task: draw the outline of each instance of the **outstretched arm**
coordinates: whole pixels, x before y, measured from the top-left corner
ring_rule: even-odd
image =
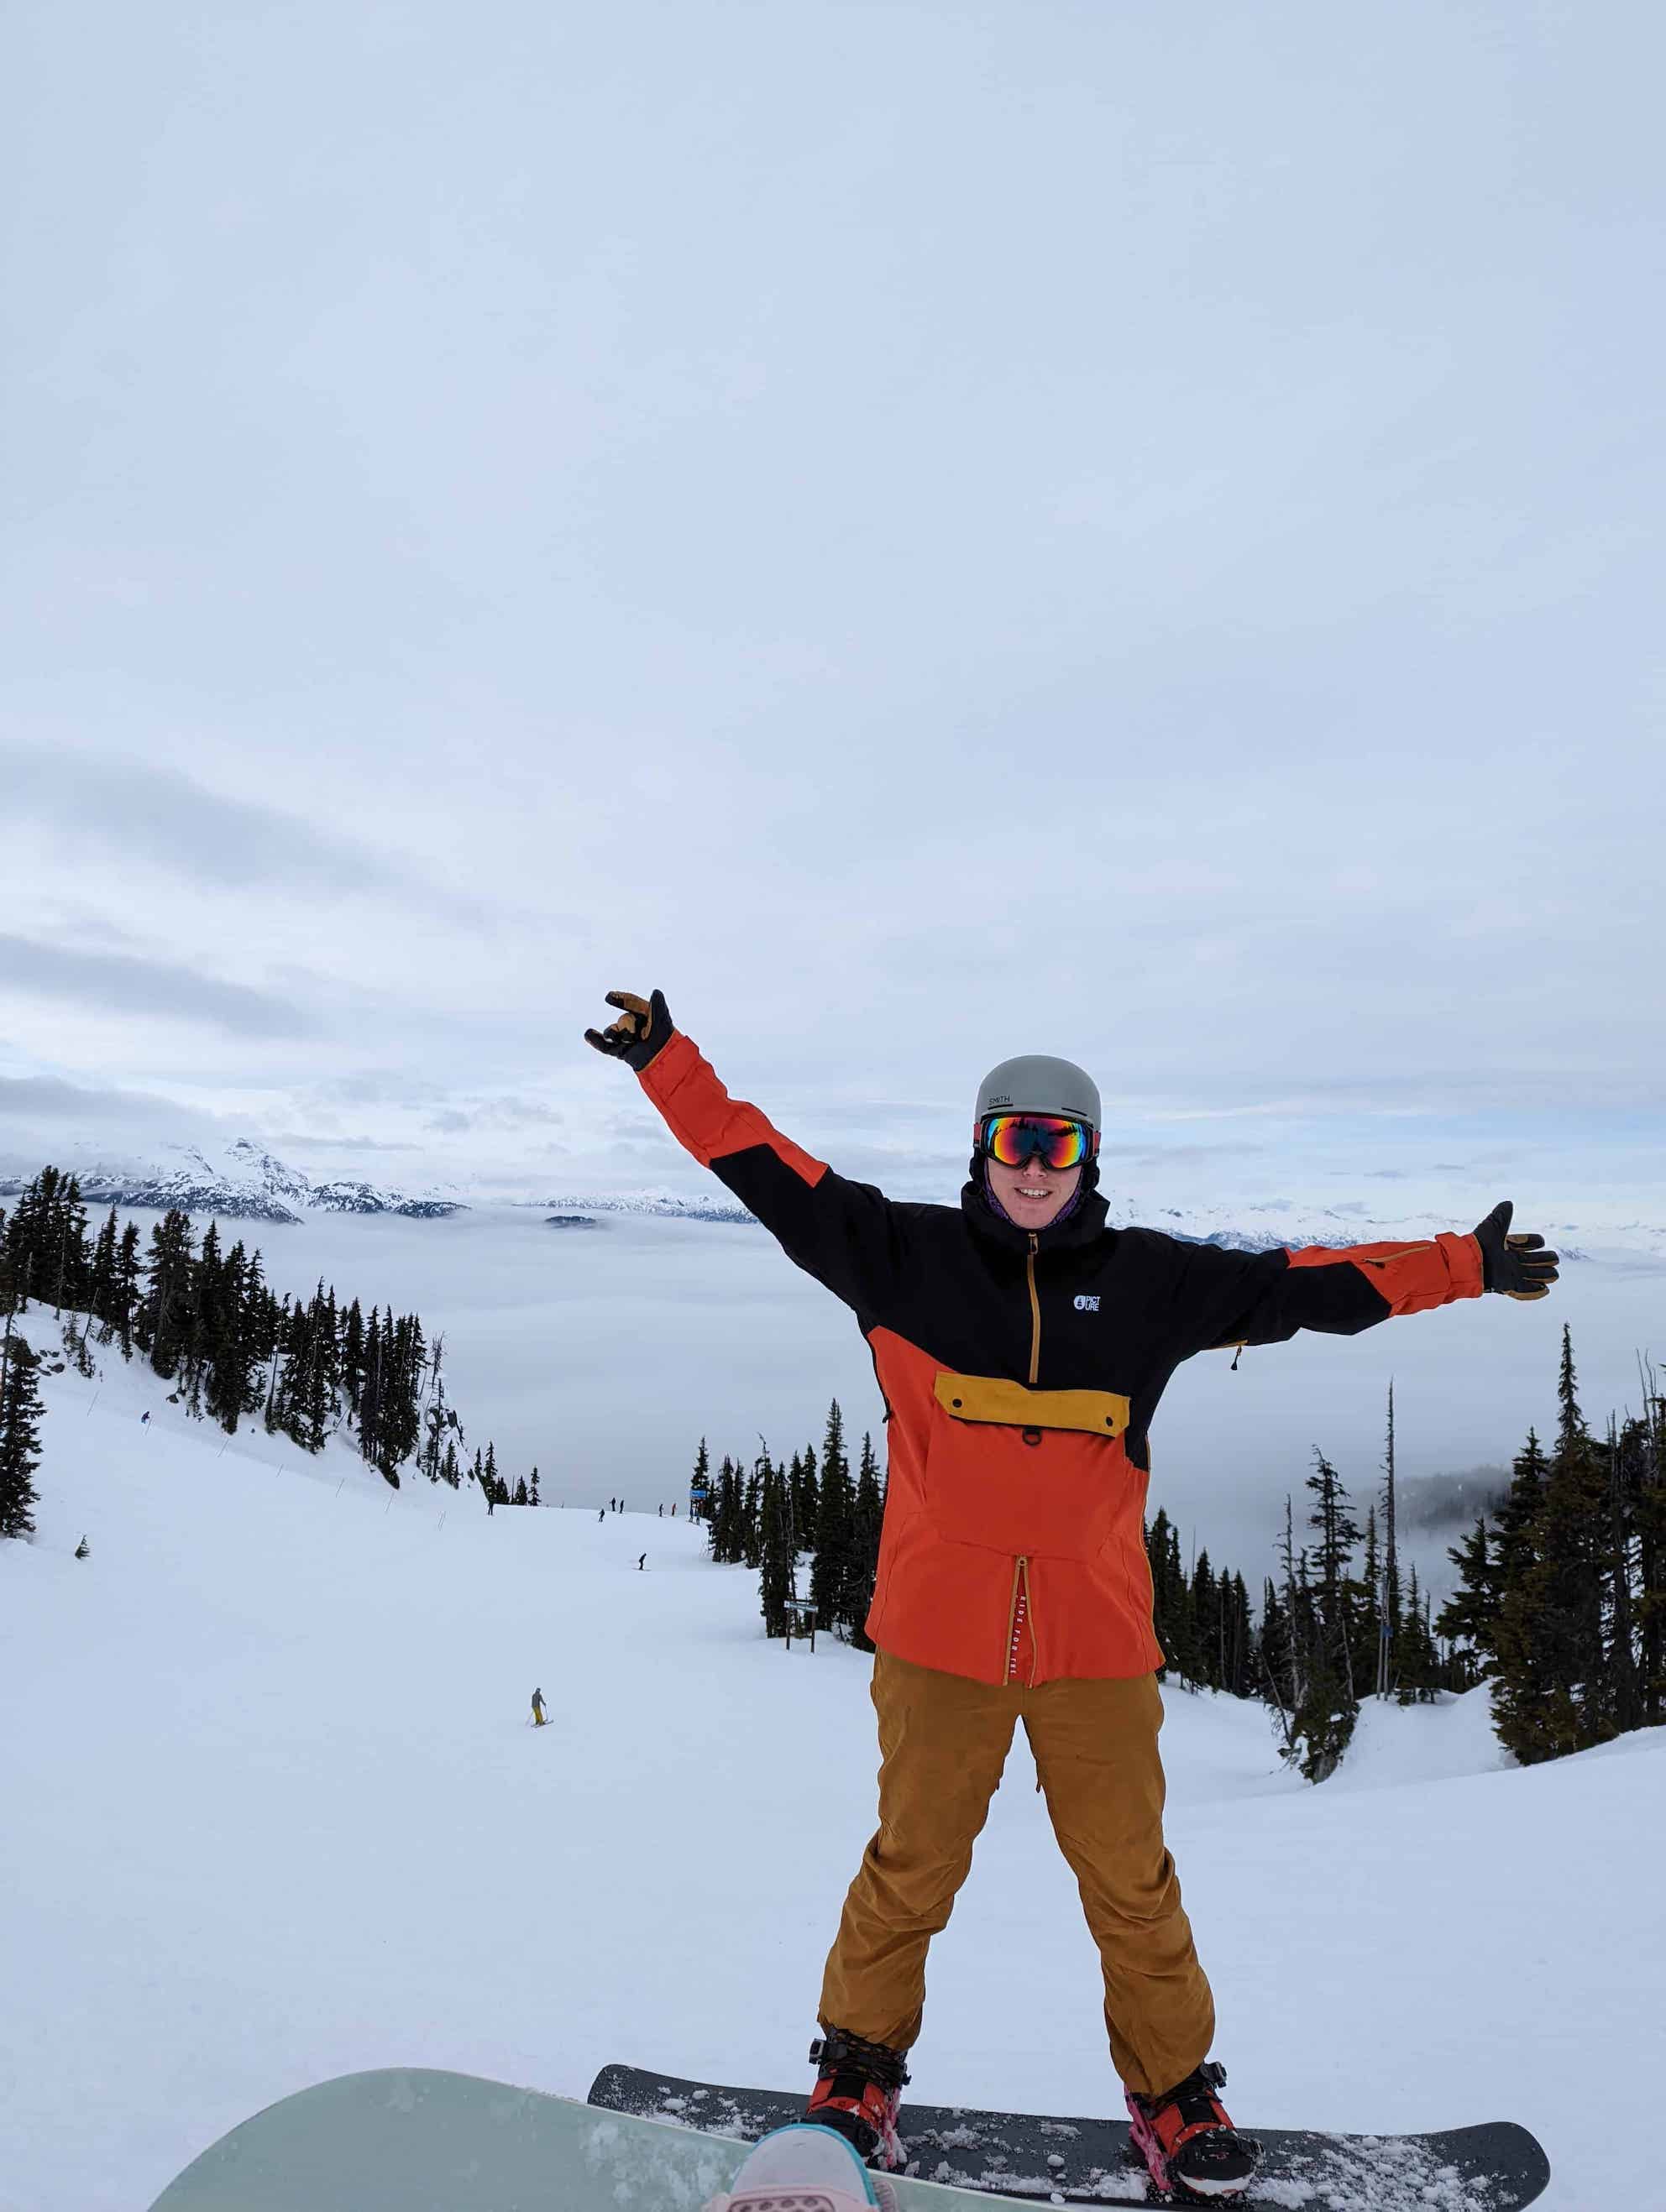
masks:
[[[901,1270],[901,1233],[898,1212],[876,1188],[848,1181],[778,1132],[755,1105],[732,1097],[689,1036],[676,1029],[660,992],[648,1000],[618,991],[606,994],[621,1016],[605,1031],[586,1030],[587,1039],[599,1049],[625,1060],[680,1144],[719,1178],[775,1236],[793,1260],[860,1313],[879,1315]]]
[[[1187,1248],[1174,1288],[1172,1314],[1183,1358],[1201,1350],[1285,1340],[1304,1328],[1351,1335],[1393,1316],[1420,1312],[1492,1289],[1520,1298],[1543,1297],[1557,1278],[1558,1255],[1544,1249],[1542,1237],[1507,1235],[1512,1206],[1505,1200],[1468,1237],[1443,1232],[1425,1242],[1286,1250],[1252,1255],[1207,1246]]]

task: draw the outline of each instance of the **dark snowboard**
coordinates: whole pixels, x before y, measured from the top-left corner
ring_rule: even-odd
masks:
[[[1243,2212],[1517,2212],[1540,2197],[1549,2179],[1548,2160],[1536,2140],[1523,2127],[1500,2122],[1423,2135],[1370,2136],[1245,2128],[1263,2143],[1265,2157],[1251,2194],[1234,2201]],[[1128,2123],[1097,2118],[1057,2118],[904,2104],[900,2122],[910,2177],[1001,2197],[1104,2204],[1161,2203],[1129,2141]],[[803,2117],[806,2094],[716,2087],[616,2064],[604,2067],[588,2093],[591,2105],[748,2141]]]

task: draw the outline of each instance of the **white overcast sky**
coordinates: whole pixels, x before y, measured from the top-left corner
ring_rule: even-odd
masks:
[[[14,0],[1,71],[0,1152],[32,1164],[63,1139],[256,1134],[311,1170],[577,1188],[676,1181],[678,1164],[625,1078],[581,1042],[606,987],[658,985],[733,1085],[840,1164],[917,1194],[955,1188],[977,1077],[1010,1051],[1059,1050],[1087,1064],[1106,1094],[1108,1181],[1222,1200],[1446,1187],[1462,1227],[1491,1203],[1665,1203],[1666,787],[1664,16],[1653,2],[1091,0],[478,4]]]

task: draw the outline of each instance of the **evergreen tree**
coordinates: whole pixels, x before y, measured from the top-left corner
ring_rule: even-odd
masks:
[[[355,1297],[348,1310],[343,1331],[340,1358],[343,1385],[350,1413],[356,1420],[359,1419],[366,1362],[366,1336],[364,1322],[358,1300]]]
[[[529,1503],[529,1494],[526,1479],[523,1476],[518,1479],[513,1498],[513,1504],[517,1506],[526,1506]]]
[[[705,1519],[709,1522],[715,1505],[710,1493],[710,1463],[707,1439],[702,1437],[690,1479],[690,1516],[691,1519]]]
[[[755,1465],[754,1476],[758,1500],[760,1599],[766,1638],[780,1638],[787,1634],[795,1559],[792,1526],[792,1501],[785,1475],[773,1465],[766,1447]]]
[[[140,1309],[137,1342],[149,1354],[154,1372],[165,1379],[173,1379],[190,1340],[192,1326],[192,1238],[190,1219],[181,1210],[170,1207],[151,1233],[146,1286]]]
[[[35,1532],[32,1510],[38,1500],[33,1480],[40,1459],[40,1425],[43,1413],[35,1376],[40,1358],[7,1316],[0,1340],[0,1538],[26,1539]]]
[[[107,1317],[125,1359],[131,1358],[135,1348],[135,1325],[142,1298],[142,1272],[139,1254],[140,1234],[137,1224],[131,1220],[125,1224],[118,1246]]]
[[[871,1434],[864,1433],[853,1503],[847,1572],[838,1595],[838,1626],[849,1642],[866,1652],[874,1648],[866,1632],[865,1622],[873,1601],[878,1565],[884,1509],[884,1496]]]
[[[1444,1686],[1444,1669],[1433,1635],[1429,1602],[1420,1588],[1415,1565],[1409,1572],[1406,1607],[1402,1626],[1402,1651],[1396,1689],[1400,1704],[1433,1703],[1437,1691]]]
[[[1493,1704],[1499,1738],[1525,1765],[1607,1741],[1615,1731],[1605,1692],[1603,1653],[1608,1474],[1579,1411],[1570,1331],[1565,1325],[1560,1377],[1558,1437],[1537,1505],[1526,1526],[1515,1530],[1510,1545],[1497,1636],[1498,1660]]]
[[[112,1204],[100,1230],[92,1256],[88,1289],[88,1309],[101,1325],[100,1341],[108,1344],[113,1336],[112,1315],[116,1280],[119,1228],[116,1209]]]
[[[1297,1672],[1289,1611],[1280,1601],[1278,1587],[1270,1577],[1264,1580],[1262,1620],[1259,1640],[1259,1678],[1262,1695],[1278,1715],[1281,1751],[1287,1754],[1293,1744],[1291,1687]]]
[[[1371,1683],[1374,1694],[1386,1695],[1389,1686],[1389,1646],[1390,1642],[1385,1579],[1378,1536],[1376,1506],[1373,1501],[1368,1508],[1361,1583],[1370,1599],[1360,1621],[1360,1641],[1353,1654],[1353,1671],[1355,1682]]]
[[[801,1455],[801,1480],[795,1514],[796,1525],[800,1534],[801,1547],[809,1548],[813,1547],[813,1534],[818,1520],[820,1495],[816,1449],[812,1443],[806,1446]]]
[[[533,1508],[538,1508],[541,1503],[539,1493],[539,1480],[538,1466],[534,1465],[532,1471],[527,1501]]]
[[[1183,1617],[1186,1593],[1173,1543],[1173,1529],[1165,1509],[1160,1506],[1154,1519],[1146,1526],[1145,1537],[1147,1562],[1152,1582],[1154,1631],[1164,1652],[1166,1664],[1158,1671],[1161,1677],[1176,1666],[1184,1634]]]
[[[756,1462],[751,1474],[745,1478],[742,1494],[741,1533],[743,1564],[754,1571],[761,1570],[764,1534],[762,1508],[762,1480]]]
[[[1236,1696],[1245,1699],[1257,1694],[1259,1672],[1257,1641],[1247,1588],[1241,1571],[1232,1577],[1231,1608],[1228,1629],[1228,1674],[1225,1686]]]
[[[1192,1629],[1192,1645],[1196,1656],[1196,1679],[1202,1686],[1219,1688],[1222,1667],[1222,1627],[1219,1595],[1207,1548],[1198,1553],[1192,1577],[1189,1600]]]
[[[1395,1464],[1394,1395],[1391,1381],[1389,1392],[1386,1450],[1384,1463],[1381,1617],[1387,1635],[1379,1638],[1378,1694],[1387,1695],[1394,1689],[1405,1657],[1402,1647],[1403,1617],[1402,1579],[1397,1542],[1397,1490]]]
[[[836,1399],[830,1407],[821,1459],[811,1580],[811,1597],[818,1624],[834,1630],[838,1619],[840,1597],[854,1572],[852,1556],[854,1494],[844,1445],[842,1412]]]
[[[1495,1640],[1501,1591],[1498,1556],[1491,1544],[1485,1513],[1478,1515],[1474,1530],[1456,1547],[1448,1549],[1447,1556],[1457,1571],[1457,1586],[1444,1607],[1435,1626],[1437,1633],[1474,1655],[1474,1670],[1479,1678],[1492,1674],[1495,1662]]]
[[[1639,1594],[1637,1609],[1638,1668],[1640,1717],[1643,1725],[1657,1726],[1666,1714],[1666,1397],[1657,1389],[1654,1370],[1645,1363],[1644,1412],[1636,1423],[1636,1468],[1633,1515],[1637,1530]]]
[[[1634,1500],[1637,1490],[1637,1433],[1639,1425],[1628,1421],[1623,1432],[1611,1415],[1602,1455],[1608,1477],[1608,1511],[1606,1576],[1608,1594],[1604,1631],[1604,1667],[1608,1718],[1615,1733],[1625,1733],[1641,1724],[1642,1699],[1633,1627],[1637,1540]]]
[[[1307,1679],[1293,1715],[1290,1755],[1309,1782],[1320,1782],[1335,1771],[1351,1738],[1359,1710],[1351,1664],[1359,1616],[1366,1609],[1364,1591],[1351,1573],[1353,1550],[1361,1533],[1349,1513],[1347,1495],[1335,1468],[1316,1446],[1316,1472],[1306,1482],[1316,1500],[1309,1521],[1320,1540],[1312,1560],[1319,1579],[1310,1589],[1306,1587],[1305,1553],[1300,1595],[1310,1624],[1306,1629]]]

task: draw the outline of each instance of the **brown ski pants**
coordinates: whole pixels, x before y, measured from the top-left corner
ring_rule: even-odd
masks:
[[[837,1936],[828,1958],[819,2008],[820,2024],[906,2051],[920,2034],[928,1942],[947,1923],[1020,1717],[1024,1723],[1056,1838],[1073,1873],[1104,1970],[1105,2018],[1115,2069],[1128,2088],[1153,2095],[1178,2083],[1207,2057],[1215,2024],[1211,1990],[1199,1964],[1161,1823],[1165,1785],[1157,1744],[1163,1706],[1154,1675],[997,1687],[916,1665],[879,1651],[871,1686],[880,1733],[879,1825],[848,1894]]]

